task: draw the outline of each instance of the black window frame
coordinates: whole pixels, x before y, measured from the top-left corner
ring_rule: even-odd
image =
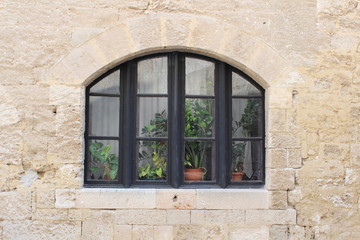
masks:
[[[240,70],[220,60],[193,53],[177,51],[173,52],[158,53],[135,58],[121,64],[103,74],[86,87],[85,114],[85,134],[84,187],[143,188],[259,188],[265,184],[265,90],[255,81]],[[136,110],[135,112],[137,93],[137,63],[142,60],[159,57],[166,56],[168,60],[168,146],[167,179],[163,181],[145,180],[137,181],[135,153],[136,139]],[[184,124],[185,78],[185,57],[195,58],[215,63],[215,84],[214,89],[216,110],[215,115],[216,131],[215,135],[216,157],[216,181],[212,182],[208,181],[184,182]],[[232,138],[231,134],[232,124],[232,72],[238,74],[260,91],[260,95],[253,96],[247,95],[234,97],[248,99],[261,99],[261,137],[246,137]],[[88,179],[90,153],[88,149],[90,140],[117,140],[119,144],[119,161],[118,180],[94,181]],[[120,101],[119,108],[119,137],[99,136],[89,136],[89,115],[90,96],[118,97]],[[257,141],[261,143],[261,176],[259,180],[231,181],[231,143],[233,141]],[[91,87],[117,70],[120,70],[120,94],[94,93],[90,92]]]

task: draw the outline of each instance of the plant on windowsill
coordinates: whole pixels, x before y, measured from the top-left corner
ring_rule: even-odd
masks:
[[[214,118],[212,116],[212,106],[210,102],[206,100],[194,99],[187,99],[185,103],[185,137],[212,137],[212,126]],[[207,171],[205,167],[206,156],[208,152],[211,148],[208,142],[202,141],[189,141],[189,140],[185,142],[185,173],[184,171],[185,180],[194,181],[198,181],[203,179]]]
[[[165,141],[145,141],[140,146],[143,150],[139,155],[139,159],[144,162],[141,167],[139,166],[138,176],[140,180],[166,180],[166,153],[167,147]],[[151,120],[149,124],[143,127],[142,134],[147,137],[163,137],[167,135],[167,119],[166,112],[165,110],[160,113],[155,113],[155,118]],[[148,153],[151,152],[151,155]]]
[[[256,136],[258,129],[258,116],[259,102],[255,100],[249,99],[245,108],[242,116],[240,121],[234,121],[233,129],[233,136],[241,127],[244,136]],[[233,143],[232,149],[232,160],[233,164],[232,169],[233,173],[232,174],[232,180],[237,181],[242,180],[245,174],[243,171],[243,166],[245,158],[245,152],[246,142]]]
[[[110,145],[105,145],[102,143],[97,141],[93,141],[90,145],[89,149],[91,154],[91,158],[92,158],[90,170],[91,173],[93,178],[108,180],[113,180],[117,178],[118,170],[118,159],[115,154],[111,154],[112,146]]]

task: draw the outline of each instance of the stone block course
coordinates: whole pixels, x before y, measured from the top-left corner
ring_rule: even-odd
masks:
[[[174,189],[165,189],[167,190],[158,189],[156,192],[156,208],[161,209],[196,209],[196,190],[192,190],[190,189],[186,190]]]
[[[268,192],[264,190],[215,190],[197,189],[197,208],[200,209],[266,209],[268,206]]]
[[[246,215],[245,222],[246,224],[263,225],[286,224],[295,224],[296,222],[296,211],[293,209],[288,209],[286,210],[246,210]]]

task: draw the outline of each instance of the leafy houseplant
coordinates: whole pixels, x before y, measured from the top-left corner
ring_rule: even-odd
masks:
[[[185,137],[212,137],[212,126],[214,119],[212,116],[212,105],[210,101],[206,99],[205,100],[197,99],[187,99],[185,103]],[[203,141],[202,142],[196,141],[185,141],[185,179],[188,180],[187,178],[189,169],[201,169],[201,178],[197,180],[200,180],[206,174],[206,170],[204,166],[207,152],[211,149],[209,146],[209,142]]]
[[[118,170],[118,159],[115,154],[111,154],[112,146],[110,145],[105,145],[104,147],[104,144],[100,142],[95,141],[90,144],[90,145],[89,149],[91,154],[92,159],[91,163],[92,167],[90,167],[90,171],[91,171],[93,177],[98,176],[99,176],[104,179],[112,179],[112,180],[117,178]]]
[[[139,159],[146,162],[144,166],[139,166],[139,170],[138,175],[140,180],[157,180],[166,179],[166,154],[167,146],[164,141],[143,141],[140,147],[144,150],[139,154]],[[147,137],[163,137],[167,135],[167,119],[166,112],[165,110],[160,113],[155,113],[155,118],[149,121],[151,122],[142,128],[142,134]],[[151,159],[151,161],[148,160]]]

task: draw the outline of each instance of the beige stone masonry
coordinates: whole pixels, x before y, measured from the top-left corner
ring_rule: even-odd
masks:
[[[248,189],[244,190],[236,189],[229,189],[225,190],[219,189],[220,190],[210,189],[197,189],[197,208],[200,209],[264,209],[268,208],[268,192],[265,190],[254,190]]]
[[[23,220],[30,219],[31,217],[32,201],[31,192],[25,192],[13,191],[11,192],[1,192],[0,195],[0,221],[3,220]]]
[[[246,213],[245,223],[248,224],[260,225],[265,224],[263,225],[284,224],[296,224],[296,211],[293,209],[289,209],[285,210],[247,210]]]
[[[156,204],[156,190],[146,189],[136,189],[138,190],[130,189],[87,189],[75,190],[57,189],[55,196],[56,200],[55,205],[58,208],[79,208],[102,209],[117,209],[138,208],[142,209],[151,208],[149,209],[155,208]]]

